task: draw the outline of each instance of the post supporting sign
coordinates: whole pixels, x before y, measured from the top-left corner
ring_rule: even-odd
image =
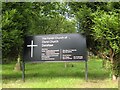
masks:
[[[49,35],[43,35],[29,36],[25,37],[24,44],[23,62],[22,67],[22,72],[23,70],[22,78],[24,82],[25,80],[25,63],[30,62],[66,62],[81,61],[85,61],[85,77],[87,82],[87,70],[88,72],[87,65],[87,57],[86,42],[86,38],[83,36],[79,34],[51,34]]]

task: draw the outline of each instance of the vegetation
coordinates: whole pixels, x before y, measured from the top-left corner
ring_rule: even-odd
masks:
[[[111,72],[113,76],[113,77],[117,78],[120,74],[120,57],[119,59],[120,51],[120,23],[119,25],[120,17],[119,19],[120,11],[120,3],[116,2],[115,4],[114,2],[108,3],[103,2],[97,3],[99,2],[89,3],[78,3],[74,2],[76,3],[71,3],[70,5],[73,11],[73,13],[75,13],[77,21],[78,21],[78,31],[83,34],[86,35],[87,41],[87,45],[89,50],[91,51],[96,55],[100,56],[102,58],[106,59],[110,61],[111,69],[112,69]],[[92,43],[89,43],[90,42]]]
[[[60,6],[60,3],[49,3],[51,2],[46,3],[42,2],[38,3],[30,3],[32,2],[24,3],[25,2],[21,3],[10,2],[6,3],[3,3],[2,6],[3,6],[2,11],[3,14],[2,19],[2,29],[3,37],[2,35],[3,42],[2,40],[3,47],[2,45],[3,51],[3,62],[9,61],[12,60],[19,58],[20,58],[22,51],[24,37],[27,35],[42,34],[48,34],[65,33],[74,33],[75,31],[75,21],[73,20],[66,20],[64,15],[61,14],[65,12],[65,6],[64,5]],[[63,9],[64,11],[60,11]]]
[[[2,5],[2,41],[3,63],[7,63],[12,62],[15,60],[19,60],[17,61],[19,62],[22,56],[23,44],[24,44],[23,40],[26,35],[47,34],[68,33],[74,33],[76,32],[81,33],[86,36],[87,42],[87,47],[90,52],[99,57],[105,59],[102,61],[106,61],[109,62],[109,67],[110,65],[109,71],[111,71],[111,76],[116,78],[115,79],[119,78],[120,72],[120,22],[120,2],[96,2],[92,3],[88,2],[81,3],[83,2],[69,2],[67,3],[51,2],[9,2],[7,3],[3,2]]]
[[[106,69],[102,68],[102,60],[98,58],[92,58],[94,59],[89,59],[88,64],[88,82],[85,81],[85,71],[84,62],[74,62],[68,63],[68,67],[65,68],[64,65],[64,63],[32,63],[26,64],[26,72],[25,70],[26,76],[25,81],[23,84],[22,77],[22,72],[17,72],[13,70],[14,66],[14,63],[8,64],[4,64],[3,67],[3,74],[2,72],[3,78],[3,88],[118,88],[118,82],[116,81],[111,81],[111,78],[110,80],[109,75],[110,71]],[[71,64],[75,65],[73,66],[75,67],[71,67]]]

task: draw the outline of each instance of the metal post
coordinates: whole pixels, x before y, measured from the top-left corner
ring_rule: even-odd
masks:
[[[24,83],[25,81],[25,62],[23,60],[22,65],[22,79]]]
[[[87,83],[88,80],[88,71],[87,60],[85,62],[85,77]]]

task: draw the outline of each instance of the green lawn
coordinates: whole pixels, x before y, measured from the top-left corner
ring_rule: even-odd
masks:
[[[118,82],[116,81],[112,81],[109,76],[109,71],[106,70],[102,68],[102,61],[99,59],[92,59],[88,61],[88,82],[85,81],[85,74],[84,62],[71,62],[69,63],[67,68],[64,67],[64,63],[36,63],[38,64],[32,63],[26,64],[26,80],[24,83],[22,80],[22,72],[18,72],[14,71],[14,69],[15,63],[11,64],[4,64],[2,68],[2,75],[3,80],[2,82],[3,88],[117,88],[118,86]],[[75,65],[72,68],[71,64]]]

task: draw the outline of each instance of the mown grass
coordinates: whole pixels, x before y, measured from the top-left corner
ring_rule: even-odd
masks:
[[[116,81],[112,81],[109,76],[109,71],[102,68],[102,60],[98,59],[92,59],[88,61],[88,82],[85,81],[85,63],[83,62],[72,62],[68,63],[68,67],[66,68],[64,67],[64,63],[27,63],[26,66],[26,72],[25,70],[26,75],[25,82],[22,81],[22,72],[18,72],[14,71],[14,69],[15,63],[11,64],[4,64],[2,68],[3,69],[2,73],[3,83],[3,88],[117,88],[118,86],[118,82]],[[73,68],[71,64],[75,65],[73,66]]]
[[[0,64],[0,90],[2,87],[2,64]]]

